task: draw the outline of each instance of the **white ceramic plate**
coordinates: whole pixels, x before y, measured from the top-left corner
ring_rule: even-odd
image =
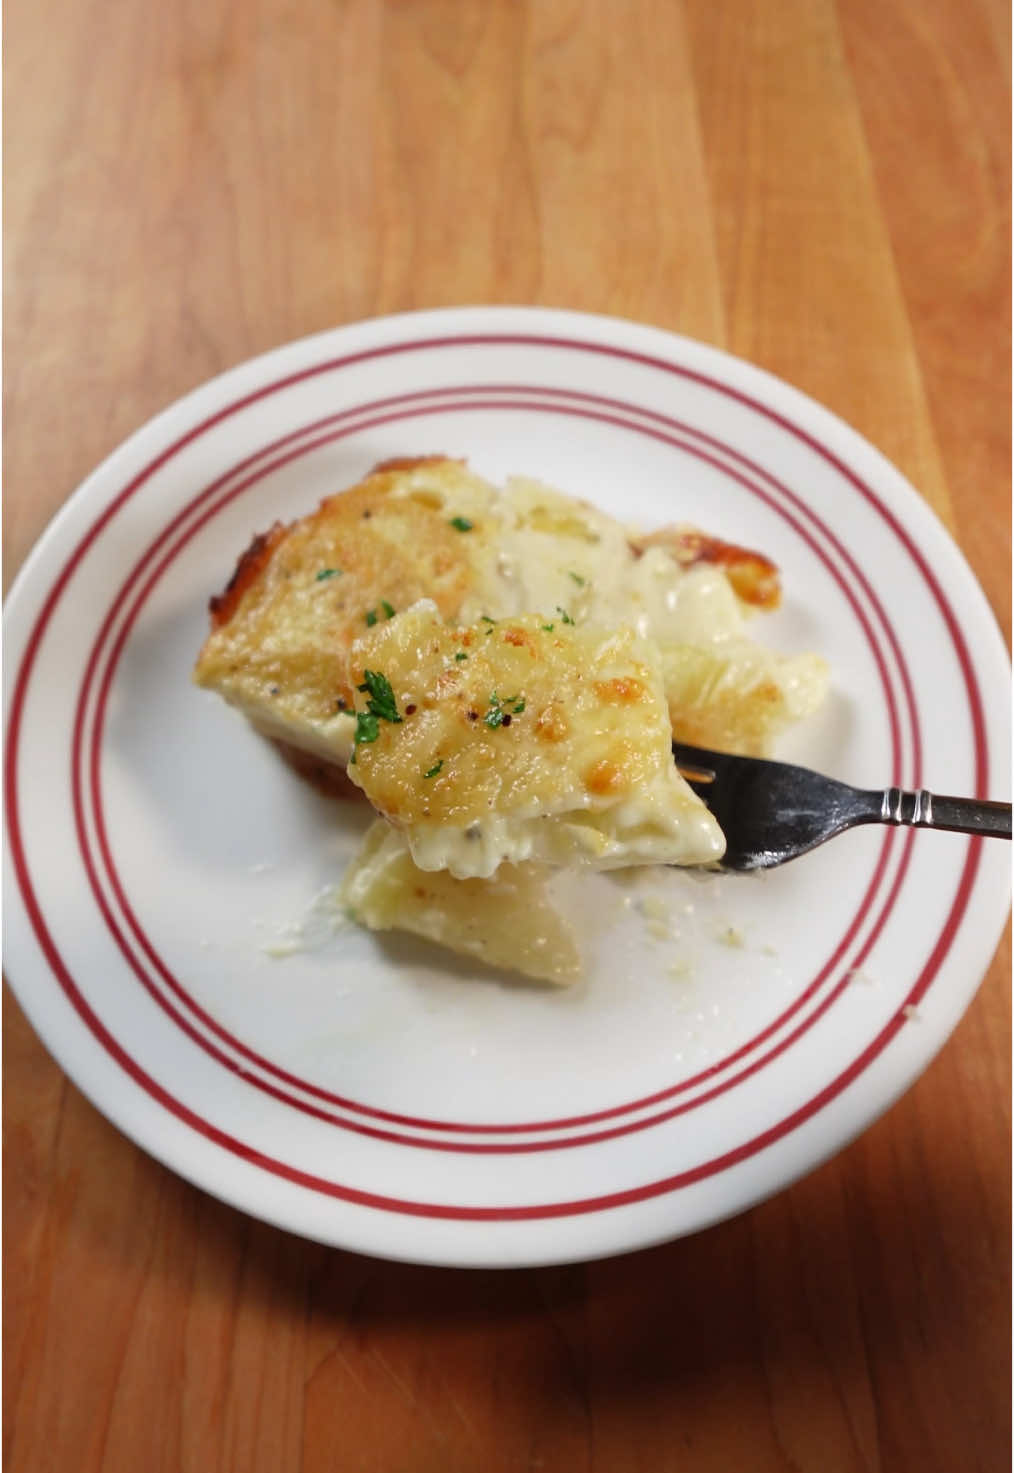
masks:
[[[133,1140],[195,1184],[262,1218],[318,1240],[392,1258],[461,1265],[518,1265],[593,1258],[687,1233],[751,1205],[829,1156],[884,1110],[932,1059],[968,1004],[994,951],[1009,904],[1008,848],[954,836],[866,828],[766,877],[589,879],[579,900],[592,967],[587,982],[562,992],[480,975],[420,944],[331,929],[325,898],[355,847],[363,820],[305,788],[225,705],[188,682],[207,607],[254,531],[302,513],[388,456],[446,450],[494,478],[526,472],[647,526],[683,519],[770,553],[782,567],[786,603],[758,632],[772,646],[822,651],[834,671],[827,709],[785,745],[784,754],[858,783],[1005,797],[1009,669],[985,599],[959,553],[915,492],[879,454],[831,414],[759,370],[686,339],[618,321],[541,310],[480,308],[398,316],[318,335],[241,366],[191,394],[136,434],[86,481],[44,535],[9,598],[6,616],[6,957],[12,986],[46,1045],[88,1097]]]

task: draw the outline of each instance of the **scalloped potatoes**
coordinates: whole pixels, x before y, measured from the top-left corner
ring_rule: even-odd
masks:
[[[349,777],[382,817],[346,878],[350,906],[370,929],[404,928],[467,955],[557,982],[576,974],[574,942],[546,894],[546,866],[611,868],[644,863],[707,865],[720,858],[725,843],[711,814],[674,769],[670,740],[763,755],[780,729],[817,709],[826,688],[827,670],[817,655],[779,655],[752,639],[746,616],[780,601],[778,570],[765,556],[681,526],[638,536],[598,509],[527,478],[511,478],[500,491],[449,457],[433,456],[384,463],[352,489],[328,498],[312,514],[253,539],[223,594],[211,600],[212,627],[193,672],[196,683],[220,694],[291,754]]]

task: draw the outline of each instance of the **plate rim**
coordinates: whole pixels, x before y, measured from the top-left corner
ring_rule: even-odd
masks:
[[[269,363],[274,367],[294,356],[310,355],[327,344],[376,331],[389,333],[409,327],[421,331],[426,324],[456,325],[478,316],[489,333],[506,323],[513,327],[545,328],[547,322],[572,331],[578,325],[610,342],[616,333],[647,337],[659,349],[667,345],[671,355],[674,343],[693,356],[701,355],[715,366],[734,365],[736,378],[744,374],[781,399],[796,400],[806,413],[829,418],[853,445],[860,446],[879,460],[877,490],[883,489],[878,476],[883,472],[891,485],[891,499],[901,490],[906,511],[917,509],[934,523],[950,558],[949,574],[965,575],[966,585],[960,592],[979,604],[978,613],[986,616],[1006,665],[1006,651],[995,616],[963,553],[947,532],[934,511],[870,442],[823,406],[769,372],[712,346],[659,328],[605,316],[560,311],[552,308],[471,307],[438,309],[374,319],[324,330],[247,360],[186,393],[131,434],[85,478],[50,521],[12,584],[4,613],[5,644],[22,596],[21,587],[31,587],[37,565],[44,564],[50,548],[57,544],[66,526],[106,479],[114,478],[119,459],[130,460],[150,438],[155,444],[172,425],[185,418],[193,407],[245,378],[260,378]],[[192,1169],[167,1160],[145,1139],[140,1139],[111,1113],[108,1102],[93,1098],[93,1103],[143,1149],[206,1190],[259,1217],[273,1220],[264,1210],[199,1180]],[[578,1260],[585,1255],[568,1251],[558,1258],[542,1253],[510,1260],[519,1264]],[[943,1047],[950,1027],[896,1092],[906,1089]],[[92,1098],[75,1073],[52,1048],[29,1007],[25,1007],[36,1029],[69,1077]],[[712,1221],[744,1210],[759,1198],[755,1196],[713,1216]],[[461,1262],[459,1257],[409,1255],[410,1261]],[[602,1252],[620,1252],[646,1245],[647,1241],[624,1241]],[[858,1127],[860,1131],[892,1103],[888,1098]],[[981,981],[980,975],[951,1026],[955,1025]],[[836,1152],[848,1142],[840,1138],[827,1148],[827,1156]],[[289,1221],[278,1221],[277,1225],[314,1237]],[[26,1003],[18,984],[11,984],[23,1007]],[[351,1246],[342,1235],[325,1241]],[[819,1162],[813,1157],[801,1170],[812,1170]],[[649,1239],[657,1242],[674,1235],[671,1231]],[[38,608],[26,621],[34,626],[38,618]],[[997,941],[1006,917],[1005,911],[997,929]],[[786,1181],[772,1185],[771,1191],[779,1191]],[[384,1257],[400,1256],[385,1247]],[[993,942],[982,971],[996,946]],[[977,636],[973,646],[981,653]],[[376,1251],[359,1245],[359,1251]]]

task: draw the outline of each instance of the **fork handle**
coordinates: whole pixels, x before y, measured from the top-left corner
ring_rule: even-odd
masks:
[[[990,801],[935,795],[926,790],[908,791],[893,787],[882,792],[878,821],[890,824],[899,824],[1012,839],[1012,810],[1010,804]]]

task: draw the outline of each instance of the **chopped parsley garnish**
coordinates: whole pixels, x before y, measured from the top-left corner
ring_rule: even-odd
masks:
[[[440,759],[427,771],[422,775],[424,780],[430,779],[436,776],[441,770],[443,766],[443,759]]]
[[[329,568],[320,569],[315,576],[315,581],[323,581],[337,576],[341,576],[343,570],[339,568]]]
[[[364,670],[364,683],[357,686],[357,691],[369,693],[366,711],[357,713],[357,729],[355,735],[355,746],[376,741],[379,734],[379,721],[382,719],[399,725],[403,718],[398,714],[395,697],[390,683],[382,673]]]
[[[364,682],[356,687],[359,692],[368,692],[367,710],[372,714],[393,723],[400,723],[402,719],[398,713],[393,690],[387,678],[381,673],[364,670]]]
[[[396,611],[390,603],[386,600],[382,600],[380,604],[380,608],[383,612],[385,619],[389,620],[393,617]],[[378,621],[378,613],[376,607],[367,611],[365,615],[365,621],[368,627],[372,627],[376,625]]]
[[[358,712],[357,717],[357,727],[353,743],[356,748],[362,743],[371,743],[376,740],[379,734],[379,723],[376,715],[366,712]],[[351,760],[355,762],[355,750]]]
[[[562,622],[566,625],[573,625],[574,621],[567,611],[560,606],[556,606],[557,612],[560,614]]]
[[[552,623],[548,623],[540,626],[541,629],[546,632],[552,632],[556,626]]]
[[[454,657],[456,661],[460,662],[469,659],[468,654],[464,651],[457,651]]]
[[[489,625],[494,625],[497,621],[490,616],[483,614],[480,616],[481,620]]]
[[[472,530],[474,526],[473,522],[460,514],[450,519],[450,525],[460,532],[467,532]]]
[[[494,690],[489,699],[489,708],[484,718],[484,722],[488,728],[493,729],[510,725],[512,716],[522,714],[525,709],[525,700],[523,696],[518,695],[511,697],[501,698]]]
[[[378,621],[376,609],[374,608],[367,611],[365,615],[365,621],[368,627],[373,627]]]
[[[570,578],[580,587],[584,587],[586,583],[586,579],[574,571],[570,570],[569,573]]]

